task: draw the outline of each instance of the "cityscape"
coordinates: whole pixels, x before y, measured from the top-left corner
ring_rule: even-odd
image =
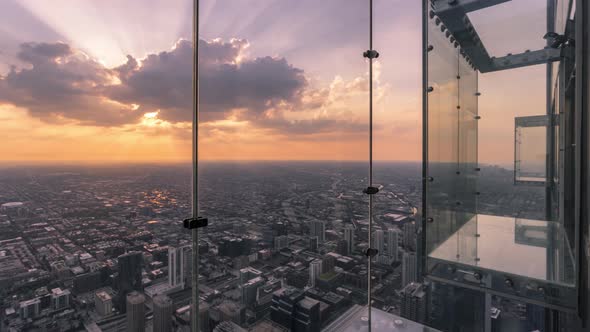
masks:
[[[191,214],[191,165],[170,164],[166,165],[103,165],[3,167],[0,173],[0,288],[3,331],[188,331],[190,326],[191,273],[192,265],[190,233],[182,227],[182,220]],[[367,264],[368,200],[362,189],[366,184],[366,164],[354,162],[205,162],[199,166],[199,213],[209,219],[209,226],[201,230],[199,238],[199,312],[201,331],[320,331],[349,316],[350,311],[367,304]],[[416,251],[419,239],[420,163],[378,162],[375,166],[375,180],[380,189],[374,203],[373,247],[379,251],[373,259],[371,296],[373,308],[419,321],[435,318],[436,310],[426,311],[427,303],[434,306],[428,286],[418,283]],[[504,212],[514,216],[538,213],[543,199],[542,191],[526,188],[519,191],[505,185],[512,175],[511,171],[497,166],[483,168],[489,195],[482,194],[480,205],[489,210],[501,203]],[[514,303],[503,304],[498,300],[497,307],[513,313],[515,319],[526,324],[524,309]]]

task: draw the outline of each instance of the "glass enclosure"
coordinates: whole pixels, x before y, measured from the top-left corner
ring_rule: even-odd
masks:
[[[567,39],[568,29],[558,27],[566,25],[562,1],[521,1],[461,2],[433,1],[426,14],[428,35],[423,48],[427,51],[425,92],[427,99],[425,128],[428,139],[424,143],[427,150],[424,213],[425,226],[426,274],[433,281],[482,291],[484,304],[489,310],[492,306],[491,293],[550,308],[574,311],[577,304],[576,288],[575,228],[567,207],[572,187],[563,183],[573,172],[567,159],[568,151],[561,142],[572,132],[573,112],[563,108],[573,100],[561,91],[569,80],[555,71],[575,63]]]

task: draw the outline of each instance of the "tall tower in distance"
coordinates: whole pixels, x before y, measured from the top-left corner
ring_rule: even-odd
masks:
[[[377,249],[378,251],[377,255],[383,255],[385,254],[384,249],[384,234],[383,230],[378,230],[376,231],[375,231],[373,236],[374,240],[374,243],[373,248]]]
[[[118,290],[118,309],[124,313],[126,309],[125,300],[127,294],[133,291],[142,291],[142,269],[143,257],[141,252],[135,251],[118,256],[118,276],[117,280]]]
[[[316,220],[311,222],[310,227],[310,236],[312,237],[316,236],[318,238],[318,242],[321,243],[325,242],[325,222],[323,221]]]
[[[153,298],[153,332],[172,332],[172,317],[174,309],[173,302],[168,296],[164,295],[159,295]]]
[[[144,295],[136,291],[134,291],[127,294],[126,299],[126,304],[127,332],[141,332],[145,331],[145,299]]]
[[[316,283],[316,279],[319,278],[320,275],[322,271],[322,261],[318,259],[316,259],[310,263],[310,265],[309,269],[310,273],[309,282],[312,287],[315,287]]]
[[[402,262],[402,287],[404,287],[408,284],[412,282],[417,281],[417,258],[415,252],[404,252]]]
[[[179,286],[183,289],[185,286],[185,276],[187,272],[187,257],[191,254],[190,250],[190,246],[184,246],[180,247],[169,247],[168,254],[168,282],[171,287]]]
[[[344,228],[344,240],[346,241],[347,247],[347,254],[349,255],[353,252],[354,246],[354,230],[353,226],[349,225]]]
[[[400,231],[396,228],[392,228],[387,230],[387,255],[391,257],[394,261],[398,261],[399,259],[399,241]]]

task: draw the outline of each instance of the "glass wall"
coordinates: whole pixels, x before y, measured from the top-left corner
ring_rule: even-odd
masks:
[[[144,1],[112,1],[1,1],[0,9],[0,178],[0,331],[39,331],[122,330],[152,330],[158,321],[170,328],[173,315],[169,297],[155,298],[172,284],[179,285],[172,298],[185,298],[185,275],[173,271],[179,260],[169,260],[169,251],[191,243],[178,222],[191,214],[191,75],[189,69],[193,56],[191,37],[191,6],[182,1],[151,1],[147,7]]]
[[[570,76],[573,50],[566,37],[553,35],[554,16],[562,4],[550,2],[518,2],[467,4],[453,4],[435,1],[428,12],[428,38],[424,47],[427,52],[427,127],[426,191],[425,212],[427,272],[433,280],[463,284],[473,289],[504,293],[526,302],[568,310],[576,306],[573,241],[574,217],[567,211],[574,211],[573,205],[573,158],[573,152],[563,140],[573,141],[574,129],[563,128],[575,118],[573,112],[554,112],[555,107],[567,108],[566,92],[554,93],[552,86],[563,89],[571,82]],[[485,305],[489,307],[492,302],[489,293],[485,297]],[[518,30],[519,34],[507,34],[507,29]],[[560,68],[564,72],[556,73],[554,68]]]
[[[200,2],[199,33],[199,185],[198,198],[199,214],[208,218],[210,224],[199,233],[199,317],[202,331],[217,328],[269,329],[274,326],[286,329],[316,331],[339,318],[353,306],[367,304],[368,273],[365,252],[368,247],[368,196],[362,192],[368,185],[368,117],[369,87],[368,64],[361,54],[368,48],[369,11],[368,2],[348,1],[257,1],[204,1]]]

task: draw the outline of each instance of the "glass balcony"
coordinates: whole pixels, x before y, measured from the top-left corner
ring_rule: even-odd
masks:
[[[568,94],[564,94],[563,71],[574,59],[553,33],[563,22],[564,3],[552,2],[461,1],[455,2],[433,1],[427,13],[428,37],[424,47],[427,52],[426,111],[427,116],[425,148],[427,152],[424,212],[425,227],[426,273],[430,279],[494,294],[512,297],[551,308],[573,311],[577,307],[575,231],[567,203],[573,189],[563,182],[573,173],[567,153],[562,140],[573,132],[572,108],[568,109]],[[506,33],[506,29],[513,31],[526,25],[522,33]],[[507,49],[513,54],[499,55]],[[560,30],[566,35],[572,31]]]

